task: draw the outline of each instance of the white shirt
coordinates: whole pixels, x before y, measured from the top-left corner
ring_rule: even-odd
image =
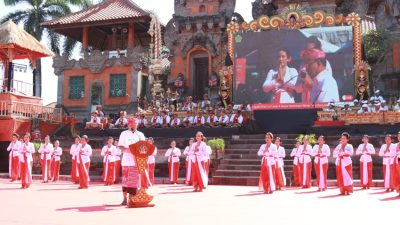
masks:
[[[56,161],[60,161],[62,153],[62,148],[60,147],[56,147],[58,148],[54,148],[53,155],[53,160]]]
[[[372,162],[372,159],[371,155],[365,154],[367,153],[371,154],[375,154],[375,150],[374,146],[370,143],[367,143],[366,145],[363,143],[359,145],[356,151],[356,155],[361,155],[360,160],[362,162]],[[364,153],[364,147],[366,151]]]
[[[372,112],[371,111],[369,108],[365,111],[364,112],[363,108],[360,108],[357,112],[357,114],[364,114]]]
[[[294,157],[293,163],[294,165],[298,165],[298,158],[297,153],[298,155],[297,151],[298,153],[298,148],[293,148],[293,149],[290,154],[290,157]]]
[[[120,157],[122,154],[121,149],[116,146],[115,145],[116,149],[116,153],[114,159],[115,157],[115,161],[120,161],[121,159],[121,157]]]
[[[160,116],[153,116],[150,121],[152,125],[153,124],[159,123],[160,120]]]
[[[92,154],[92,149],[90,145],[89,144],[85,144],[85,146],[81,146],[80,150],[78,154],[78,163],[81,163],[80,158],[81,157],[82,158],[82,162],[83,164],[90,163],[90,157]],[[79,156],[80,154],[80,157]]]
[[[298,74],[297,70],[293,68],[288,68],[290,67],[286,66],[286,70],[283,83],[285,83],[283,87],[278,89],[274,95],[272,97],[271,102],[277,102],[278,99],[275,98],[280,94],[279,103],[294,103],[293,90],[295,85],[296,85]],[[274,91],[276,87],[276,79],[278,75],[278,70],[272,69],[268,72],[268,73],[265,81],[263,85],[263,88],[265,92]],[[289,91],[287,90],[289,87]]]
[[[230,119],[227,115],[223,115],[225,116],[220,116],[218,120],[220,124],[221,123],[224,124],[228,124]]]
[[[143,133],[137,130],[134,133],[130,130],[126,130],[121,133],[119,139],[118,145],[124,148],[130,149],[129,148],[129,146],[141,140],[145,140],[145,137]],[[124,166],[134,166],[136,165],[134,156],[132,153],[128,152],[124,152],[122,158],[121,165]]]
[[[148,156],[148,160],[147,163],[150,164],[154,164],[155,162],[155,157],[157,153],[157,149],[156,146],[152,155]]]
[[[212,150],[210,146],[208,145],[206,145],[206,152],[204,153],[206,153],[203,158],[203,161],[208,161],[210,158],[211,153],[212,155]]]
[[[332,73],[326,69],[325,69],[316,76],[313,81],[313,86],[311,92],[311,102],[328,102],[332,101],[337,102],[339,101],[339,95],[337,83],[335,79],[333,78]]]
[[[11,142],[8,147],[7,150],[8,151],[10,151],[10,156],[13,155],[13,157],[18,157],[19,153],[19,150],[22,144],[21,142],[17,140],[15,143]]]
[[[200,144],[199,144],[196,142],[194,142],[190,147],[188,154],[190,162],[195,162],[197,157],[198,162],[199,161],[202,161],[205,156],[207,153],[206,145],[205,142],[200,142]]]
[[[100,117],[96,117],[92,116],[90,122],[90,123],[97,124],[101,124],[101,120],[100,122],[101,118]]]
[[[165,117],[160,116],[159,118],[159,122],[157,123],[162,124],[164,125],[163,120],[164,122],[164,118],[166,122],[165,124],[169,124],[170,122],[170,118],[167,114]]]
[[[126,126],[128,122],[126,118],[118,118],[116,122],[115,121],[115,126],[121,126],[121,124],[120,124],[122,120],[122,126]]]
[[[382,102],[384,100],[382,96],[375,96],[375,95],[371,97],[370,100],[372,102]]]
[[[319,144],[313,145],[312,156],[315,156],[314,162],[317,163],[325,164],[328,163],[328,158],[331,154],[329,146],[327,144],[323,144],[321,148],[321,153],[319,153]],[[318,155],[318,154],[319,154],[319,158]]]
[[[189,154],[190,146],[188,146],[184,149],[183,154],[185,157],[186,155],[186,161],[190,160],[189,159]]]
[[[389,111],[389,109],[387,105],[383,106],[382,105],[379,109],[379,111]]]
[[[267,165],[271,165],[269,166],[275,165],[275,160],[274,158],[277,154],[277,148],[275,144],[271,143],[269,147],[268,151],[264,152],[265,148],[266,148],[266,144],[263,144],[261,145],[257,154],[259,155],[257,156],[263,156],[263,160],[265,157]]]
[[[340,157],[343,156],[344,156],[343,160],[342,163],[343,161],[344,166],[350,165],[352,163],[351,156],[353,155],[354,151],[353,147],[351,144],[347,144],[344,148],[344,152],[341,152],[342,146],[340,143],[335,149],[333,153],[333,157],[337,159],[336,160],[335,165],[339,165],[341,160]],[[346,157],[345,154],[350,155]]]
[[[45,147],[45,144],[41,144],[41,145],[38,151],[41,155],[40,154],[40,159],[43,160],[51,160],[51,154],[53,153],[54,149],[53,145],[50,143],[48,143]]]
[[[276,163],[277,163],[279,168],[283,167],[284,166],[284,162],[283,159],[284,159],[286,155],[285,153],[285,149],[281,146],[280,145],[278,149],[277,147],[277,153],[275,157],[276,157]]]
[[[202,100],[200,104],[199,104],[201,108],[205,108],[208,106],[206,105],[211,105],[211,101],[209,100],[203,100],[203,102]]]
[[[305,147],[304,144],[300,146],[298,150],[297,155],[299,159],[299,163],[305,163],[303,164],[309,163],[311,162],[312,148],[313,147],[309,144],[308,143]]]
[[[239,124],[242,124],[243,122],[243,116],[241,115],[240,114],[237,120]],[[230,119],[230,122],[233,123],[234,121],[234,117],[235,119],[236,114],[233,114]]]
[[[108,145],[104,145],[101,151],[101,156],[105,156],[103,158],[103,163],[105,163],[107,159],[108,161],[109,162],[115,162],[115,155],[116,155],[118,150],[117,149],[114,145],[112,145],[109,147]],[[108,153],[110,154],[107,154]]]
[[[398,112],[400,112],[400,104],[396,104],[394,108],[393,107],[393,111]]]
[[[188,116],[190,117],[186,117],[182,120],[185,122],[189,122],[189,124],[193,124],[194,123],[193,120],[194,122],[194,117],[192,116]]]
[[[217,116],[214,115],[212,119],[210,115],[209,117],[208,115],[206,123],[207,122],[209,124],[211,124],[211,121],[213,123],[217,123],[218,121],[218,120]]]
[[[138,119],[138,127],[140,125],[147,126],[148,124],[148,122],[146,118],[142,118],[144,119]]]
[[[181,153],[180,149],[175,147],[174,149],[170,148],[166,151],[165,156],[166,157],[168,157],[168,162],[173,162],[171,163],[179,162],[179,157],[181,154]]]
[[[71,155],[73,160],[77,159],[76,160],[78,159],[74,157],[77,157],[79,155],[79,151],[81,147],[81,144],[73,144],[70,149],[70,153]]]
[[[396,149],[397,145],[392,143],[391,143],[389,147],[389,152],[385,153],[385,152],[387,148],[387,144],[383,144],[380,149],[379,153],[380,154],[378,155],[383,157],[383,164],[386,165],[392,165],[394,163],[394,159],[396,154]]]
[[[172,120],[171,118],[170,125],[173,126],[179,126],[181,122],[182,121],[178,118],[173,118]]]
[[[20,145],[19,154],[19,161],[23,163],[25,163],[24,156],[26,154],[27,159],[30,163],[31,162],[33,161],[32,154],[33,153],[35,152],[34,144],[30,142],[27,144],[23,143]],[[26,151],[26,153],[23,152]]]
[[[196,115],[193,121],[193,124],[198,124],[198,121],[199,117],[197,116]],[[205,123],[205,119],[204,116],[201,116],[200,120],[200,124],[204,124]]]

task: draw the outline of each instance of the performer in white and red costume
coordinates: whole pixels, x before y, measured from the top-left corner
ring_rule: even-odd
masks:
[[[20,179],[19,162],[19,150],[22,144],[19,140],[18,142],[19,136],[16,132],[12,136],[12,140],[7,149],[10,153],[9,154],[9,177],[11,178],[11,182],[16,181],[14,180]]]
[[[32,182],[32,171],[33,159],[32,155],[35,151],[34,145],[30,141],[30,134],[28,133],[26,134],[25,134],[23,139],[24,143],[20,145],[19,154],[20,169],[20,173],[22,188],[24,189],[29,188],[29,187]]]
[[[42,171],[42,182],[47,183],[49,179],[50,181],[51,179],[51,156],[54,150],[54,148],[52,144],[50,143],[50,139],[49,135],[46,135],[44,139],[44,144],[41,145],[38,151],[40,154],[40,160]]]
[[[392,191],[394,190],[393,177],[392,173],[393,171],[394,160],[396,157],[396,144],[392,143],[392,138],[390,135],[386,135],[385,138],[385,144],[382,145],[379,152],[379,156],[383,157],[383,166],[384,184],[384,188],[385,186],[387,192]]]
[[[300,171],[300,178],[301,186],[304,188],[310,188],[311,186],[311,175],[312,163],[311,159],[312,149],[311,145],[309,143],[309,136],[305,135],[303,139],[303,143],[299,148],[298,154]]]
[[[362,139],[363,143],[359,145],[359,146],[356,151],[356,155],[360,155],[360,182],[363,189],[369,189],[372,185],[372,177],[373,175],[372,170],[373,166],[372,159],[371,155],[375,155],[375,149],[373,145],[369,143],[369,139],[368,135],[364,135]]]
[[[197,132],[196,135],[196,141],[192,144],[191,144],[189,152],[189,163],[191,163],[191,179],[194,189],[195,192],[201,192],[207,187],[208,183],[208,177],[202,165],[203,158],[205,155],[207,150],[206,149],[206,145],[203,141],[204,136],[202,132]]]
[[[174,141],[172,141],[170,145],[171,149],[170,147],[166,152],[164,156],[168,158],[169,178],[171,183],[173,184],[177,184],[179,175],[179,158],[181,154],[181,153],[180,149],[176,147],[176,142]]]
[[[316,180],[319,192],[320,191],[325,191],[327,188],[327,174],[329,161],[328,163],[328,157],[330,157],[331,153],[329,146],[325,143],[325,137],[321,135],[318,139],[318,144],[314,145],[313,149],[312,154],[315,158],[314,160],[314,164],[316,176]]]
[[[295,149],[294,147],[289,155],[294,158],[293,161],[293,172],[294,186],[301,186],[300,175],[300,171],[298,163],[298,154],[299,148],[301,144],[301,142],[300,141],[296,141]]]
[[[79,176],[78,161],[79,151],[81,147],[80,140],[81,139],[79,136],[75,136],[74,141],[74,145],[73,143],[70,149],[70,153],[72,157],[71,177],[73,183],[77,184],[79,183]]]
[[[190,137],[188,146],[184,149],[183,154],[185,156],[186,156],[185,164],[186,174],[185,179],[185,183],[188,185],[192,185],[191,176],[191,167],[190,158],[194,156],[189,155],[191,146],[194,142],[194,138],[191,138]]]
[[[349,142],[350,136],[347,132],[343,132],[341,136],[340,143],[335,149],[333,153],[333,157],[337,159],[335,163],[336,167],[336,172],[337,184],[339,188],[342,195],[348,195],[353,192],[353,185],[352,166],[352,162],[351,157],[354,153],[353,146]]]
[[[62,148],[60,147],[59,146],[59,142],[57,139],[54,143],[54,150],[52,155],[51,168],[51,179],[54,183],[55,182],[59,180],[60,167],[60,164],[62,152]]]
[[[90,157],[92,154],[92,149],[90,145],[88,144],[89,138],[85,135],[83,135],[81,139],[81,145],[78,154],[78,159],[79,179],[79,189],[87,189],[89,185],[89,180],[90,180],[89,176],[90,162]]]
[[[115,173],[115,157],[117,153],[117,148],[112,144],[114,144],[114,140],[112,137],[108,137],[107,141],[107,145],[103,146],[102,150],[101,151],[101,156],[103,156],[103,173],[102,178],[105,183],[105,185],[110,185],[114,184],[116,178]]]
[[[285,150],[281,145],[281,140],[278,136],[275,141],[275,144],[277,149],[277,153],[275,157],[276,167],[275,173],[276,181],[276,190],[281,190],[281,188],[286,186],[286,179],[284,169],[284,163],[283,159],[285,158]]]
[[[155,157],[157,154],[157,147],[155,147],[153,154],[148,157],[147,166],[148,175],[151,185],[154,185],[155,183],[154,179],[155,165]],[[154,140],[151,136],[148,140],[149,142],[150,143],[154,145]]]
[[[260,190],[262,190],[267,194],[271,194],[276,190],[275,175],[276,164],[275,163],[275,157],[277,154],[277,150],[276,146],[272,143],[273,139],[273,134],[269,132],[265,135],[265,140],[266,144],[262,144],[258,152],[258,156],[262,156],[261,169],[259,182],[259,186]]]

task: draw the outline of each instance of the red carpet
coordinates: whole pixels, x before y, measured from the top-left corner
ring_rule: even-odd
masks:
[[[338,196],[338,189],[329,189],[325,192],[314,192],[316,188],[306,189],[298,189],[292,188],[269,195],[263,194],[257,191],[256,187],[230,186],[209,186],[203,193],[194,193],[190,187],[179,185],[158,185],[152,188],[148,192],[153,194],[155,207],[130,209],[119,206],[121,199],[120,186],[104,186],[98,183],[92,185],[86,190],[78,190],[76,185],[66,182],[42,184],[35,180],[30,189],[22,190],[19,183],[11,183],[5,179],[0,179],[0,205],[1,209],[0,224],[9,225],[99,225],[104,224],[117,225],[134,224],[153,225],[171,224],[175,225],[202,224],[243,224],[248,225],[261,224],[381,224],[390,222],[396,217],[399,207],[400,199],[395,192],[387,193],[380,188],[356,191],[352,196]],[[333,218],[338,214],[343,218],[339,222]],[[361,212],[365,216],[358,216]],[[385,218],[384,215],[392,215]]]

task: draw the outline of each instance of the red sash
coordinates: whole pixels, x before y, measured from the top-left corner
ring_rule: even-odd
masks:
[[[166,117],[163,117],[163,121],[162,124],[165,125],[166,123]]]
[[[210,124],[213,125],[214,121],[214,116],[210,117]]]
[[[152,119],[152,123],[155,123],[156,121],[156,117],[153,117]]]
[[[123,119],[120,118],[120,123],[119,121],[120,126],[123,126]]]
[[[201,120],[202,118],[198,116],[197,119],[197,124],[201,124]]]
[[[235,124],[238,123],[238,117],[240,116],[235,115],[233,119],[233,123]]]

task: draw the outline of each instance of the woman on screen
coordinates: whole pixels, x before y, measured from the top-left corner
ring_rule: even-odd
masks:
[[[268,73],[265,81],[263,85],[263,90],[267,93],[271,93],[272,96],[271,103],[294,103],[293,90],[294,90],[298,75],[297,69],[288,67],[288,63],[290,63],[292,59],[288,50],[282,48],[278,52],[278,60],[279,66],[275,69],[271,69]]]

